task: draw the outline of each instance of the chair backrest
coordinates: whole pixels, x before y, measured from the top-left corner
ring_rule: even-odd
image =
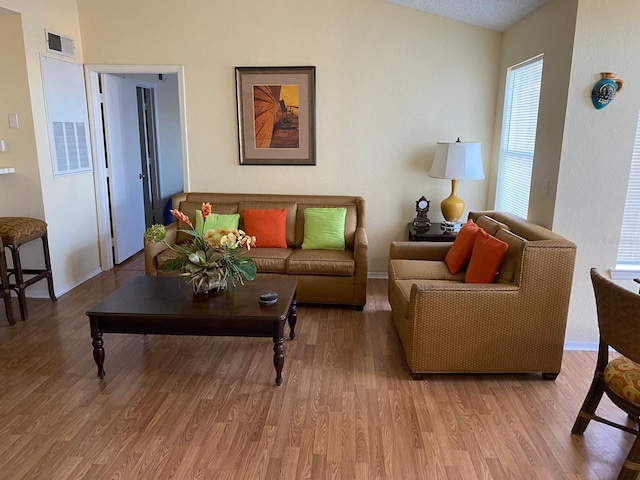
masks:
[[[595,268],[592,268],[590,273],[595,295],[600,335],[601,339],[607,344],[623,355],[640,364],[640,295],[618,285]]]

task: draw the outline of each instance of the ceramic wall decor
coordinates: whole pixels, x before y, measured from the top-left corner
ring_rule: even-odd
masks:
[[[594,85],[591,94],[593,104],[596,109],[601,109],[605,107],[614,99],[615,95],[623,89],[624,85],[624,81],[620,79],[616,78],[616,74],[611,72],[602,72],[601,75],[602,78]]]

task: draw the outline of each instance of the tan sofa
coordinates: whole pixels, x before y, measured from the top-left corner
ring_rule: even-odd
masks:
[[[509,245],[495,282],[490,284],[464,283],[464,271],[452,276],[443,260],[452,243],[412,242],[393,242],[390,247],[389,276],[389,297],[394,322],[404,349],[409,369],[415,374],[435,372],[538,372],[548,379],[555,379],[561,368],[566,324],[577,245],[547,229],[505,212],[470,212],[469,217],[488,232]]]
[[[343,304],[363,308],[366,302],[366,289],[368,270],[368,242],[365,229],[365,200],[361,197],[351,196],[247,194],[217,193],[179,193],[172,198],[173,207],[188,215],[195,226],[195,209],[200,209],[203,202],[211,202],[213,213],[226,214],[240,213],[240,229],[244,228],[242,214],[245,209],[287,209],[286,230],[287,248],[252,248],[247,254],[254,259],[259,276],[290,275],[298,280],[297,298],[300,303]],[[300,249],[304,235],[304,210],[308,207],[346,207],[345,230],[345,250],[304,250]],[[146,275],[167,275],[175,272],[162,272],[162,263],[172,255],[164,243],[149,243],[145,242],[144,250]],[[167,242],[171,244],[185,240],[189,237],[178,230],[186,227],[175,222],[167,226]]]

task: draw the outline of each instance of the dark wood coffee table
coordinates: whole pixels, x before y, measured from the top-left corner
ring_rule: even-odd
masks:
[[[297,318],[296,280],[284,277],[270,278],[260,278],[236,287],[230,286],[226,292],[201,299],[194,296],[190,285],[185,285],[179,277],[163,277],[141,276],[115,291],[87,312],[90,322],[94,359],[98,368],[98,376],[103,379],[105,374],[103,367],[105,355],[103,345],[103,333],[117,333],[262,337],[272,337],[274,344],[274,362],[277,386],[282,383],[282,370],[284,363],[284,324],[288,320],[291,340],[295,338],[295,326]],[[259,295],[268,292],[278,292],[278,303],[272,307],[259,305]]]

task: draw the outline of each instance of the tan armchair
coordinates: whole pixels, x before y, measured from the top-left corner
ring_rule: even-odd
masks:
[[[561,368],[565,332],[576,250],[575,244],[549,230],[510,214],[492,212],[471,212],[469,216],[488,232],[509,245],[495,283],[487,284],[464,283],[464,271],[455,275],[450,274],[443,260],[451,243],[409,242],[393,242],[390,247],[389,276],[389,297],[394,322],[404,349],[409,369],[415,374],[438,372],[541,372],[545,378],[555,379]]]

